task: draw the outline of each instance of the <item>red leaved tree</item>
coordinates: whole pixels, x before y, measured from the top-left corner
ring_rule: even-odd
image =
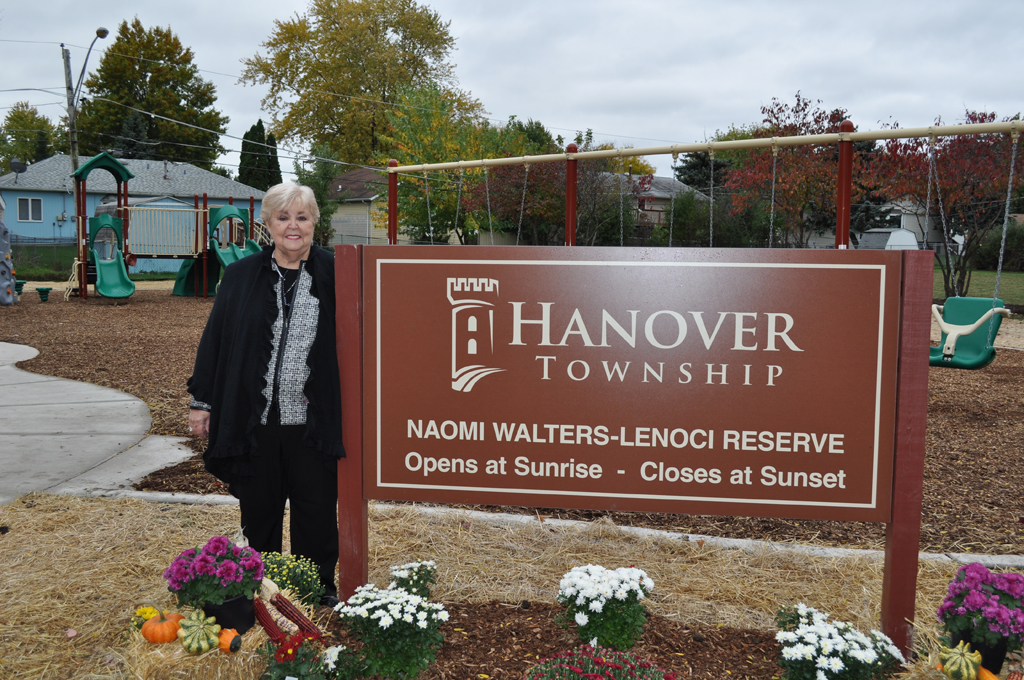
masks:
[[[823,146],[809,145],[779,148],[774,189],[776,234],[781,243],[805,248],[812,236],[834,230],[836,214],[836,179],[838,168],[838,149],[836,145]],[[846,109],[837,108],[828,113],[819,106],[820,100],[813,102],[797,92],[793,106],[773,98],[771,105],[762,107],[763,125],[754,131],[753,136],[759,138],[835,133],[847,115]],[[724,188],[733,192],[733,212],[738,213],[759,202],[768,203],[772,194],[773,154],[771,149],[754,149],[737,153]],[[872,192],[875,184],[868,160],[874,147],[873,142],[866,145],[855,145],[852,200],[855,204]]]
[[[930,199],[929,223],[943,228],[944,237],[953,247],[951,257],[937,257],[943,273],[946,296],[967,295],[970,285],[973,260],[994,227],[1002,225],[1009,176],[1012,140],[1008,134],[976,134],[937,138],[934,142],[934,160],[938,181],[933,180]],[[921,214],[925,213],[928,199],[929,159],[929,139],[890,140],[885,144],[883,160],[879,165],[879,176],[888,195],[911,205]],[[969,125],[996,121],[996,113],[967,110],[963,122]],[[1019,178],[1024,164],[1021,153],[1017,155],[1015,174]],[[958,253],[953,236],[963,236],[963,241]]]

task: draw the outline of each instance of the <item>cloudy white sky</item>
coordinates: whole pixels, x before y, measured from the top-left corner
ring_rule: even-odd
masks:
[[[871,1],[840,3],[816,0],[771,2],[662,0],[433,0],[427,3],[449,22],[458,47],[452,56],[460,85],[478,98],[497,121],[512,115],[539,120],[556,133],[570,138],[575,130],[593,129],[599,140],[640,147],[662,143],[699,141],[719,129],[761,121],[760,108],[775,98],[791,101],[798,90],[826,108],[845,107],[860,130],[875,129],[883,122],[898,121],[904,127],[927,125],[940,116],[948,123],[961,119],[966,108],[992,110],[1002,116],[1024,111],[1024,72],[1019,63],[1024,3],[1013,1]],[[128,3],[123,0],[0,0],[0,89],[41,88],[63,93],[64,79],[59,42],[69,45],[75,79],[97,25],[111,29],[111,37],[98,42],[88,65],[94,66],[121,21],[137,15],[145,26],[168,26],[194,51],[196,64],[217,87],[219,109],[231,118],[228,133],[239,138],[261,115],[262,88],[237,84],[242,59],[256,54],[276,20],[307,11],[307,0],[184,0]],[[34,91],[0,92],[0,117],[17,101],[26,99],[54,120],[63,114],[63,96]],[[651,157],[662,176],[670,174],[671,157]],[[220,158],[224,165],[237,164],[237,152]],[[237,150],[241,142],[225,137],[223,146]]]

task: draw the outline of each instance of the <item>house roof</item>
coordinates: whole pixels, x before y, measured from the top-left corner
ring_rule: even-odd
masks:
[[[654,176],[649,189],[640,195],[647,197],[659,198],[667,200],[682,193],[692,192],[697,196],[705,199],[708,197],[702,193],[695,190],[690,186],[671,177],[662,177]]]
[[[328,200],[355,201],[371,201],[378,196],[387,194],[387,178],[386,173],[368,168],[358,168],[335,177],[331,182],[331,190],[328,196]]]
[[[152,205],[158,205],[162,207],[167,207],[168,202],[172,205],[179,204],[185,208],[193,208],[193,202],[184,200],[171,196],[156,196],[138,197],[130,196],[127,204],[131,207],[144,207]],[[107,213],[113,214],[117,209],[117,205],[116,201],[109,201],[98,204],[95,211],[97,215]]]
[[[132,159],[118,159],[134,177],[128,181],[129,194],[137,196],[174,196],[190,199],[195,195],[207,194],[210,199],[248,199],[250,195],[257,199],[262,199],[264,192],[187,163]],[[39,191],[71,192],[74,184],[70,156],[56,155],[30,165],[25,172],[17,175],[13,172],[0,176],[0,188]],[[87,191],[91,194],[116,193],[116,184],[110,172],[92,172],[87,180]],[[80,166],[90,161],[90,158],[82,158]]]

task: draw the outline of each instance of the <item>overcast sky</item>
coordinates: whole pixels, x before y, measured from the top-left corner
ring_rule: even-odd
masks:
[[[860,130],[877,129],[882,122],[898,121],[902,127],[925,126],[940,116],[946,123],[960,121],[966,108],[996,111],[1001,117],[1024,111],[1020,51],[1024,3],[1014,1],[780,2],[649,0],[434,0],[428,4],[448,22],[457,47],[452,56],[460,85],[480,100],[494,120],[505,120],[511,115],[539,120],[554,133],[571,138],[576,130],[594,129],[597,140],[635,146],[693,142],[731,126],[761,122],[761,108],[776,97],[791,103],[797,91],[828,108],[845,107]],[[217,87],[217,107],[231,119],[227,133],[239,137],[264,113],[259,109],[264,88],[236,84],[242,59],[256,54],[277,20],[307,11],[307,0],[199,1],[126,3],[122,0],[0,0],[0,90],[39,88],[55,91],[0,92],[0,117],[17,101],[27,100],[54,121],[64,113],[64,79],[59,42],[69,45],[75,80],[97,25],[111,29],[111,37],[98,42],[89,62],[90,70],[100,62],[97,51],[110,44],[120,22],[137,15],[145,27],[169,26],[195,54],[195,63]],[[671,157],[650,157],[661,175],[670,175]],[[240,141],[225,137],[221,144],[237,151]],[[236,152],[219,159],[234,170]]]

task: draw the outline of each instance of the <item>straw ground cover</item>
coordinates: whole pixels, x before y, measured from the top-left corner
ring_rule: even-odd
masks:
[[[765,549],[750,552],[627,534],[604,520],[577,527],[484,523],[464,514],[425,517],[411,507],[370,508],[370,581],[386,585],[389,566],[419,559],[435,559],[439,568],[431,599],[448,602],[453,616],[443,629],[446,639],[437,663],[420,676],[426,680],[445,678],[518,677],[540,657],[574,644],[574,630],[562,630],[552,622],[559,580],[571,567],[587,563],[643,567],[656,583],[647,605],[654,616],[636,650],[665,668],[696,677],[771,678],[779,674],[771,634],[773,613],[782,605],[802,601],[866,629],[878,626],[882,563],[868,558],[819,558],[796,552]],[[156,646],[141,643],[128,626],[133,612],[143,603],[172,607],[161,573],[177,553],[216,534],[233,534],[239,521],[236,507],[155,504],[137,500],[89,499],[32,494],[0,508],[0,521],[10,529],[0,537],[0,678],[258,678],[258,663],[251,657],[263,633],[249,632],[239,657],[213,652],[197,659],[176,653],[176,645]],[[928,628],[955,567],[947,563],[921,562],[916,616]],[[332,643],[344,639],[327,609],[317,609],[314,619],[331,630]]]

